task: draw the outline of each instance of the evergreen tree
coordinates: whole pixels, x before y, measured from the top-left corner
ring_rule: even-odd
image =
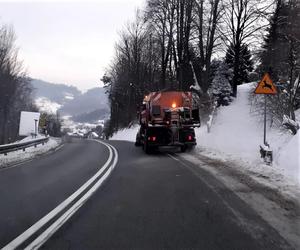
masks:
[[[211,87],[211,91],[213,95],[216,99],[218,106],[223,105],[228,105],[231,100],[232,89],[231,85],[229,81],[231,77],[230,71],[227,64],[223,62],[221,62],[215,73],[215,75],[212,81]]]
[[[264,43],[263,50],[260,56],[261,62],[259,69],[260,73],[269,72],[273,80],[274,81],[279,83],[279,91],[278,100],[274,100],[274,104],[281,103],[282,105],[277,108],[276,112],[280,119],[285,115],[295,121],[295,115],[294,111],[299,105],[299,84],[295,84],[296,80],[300,73],[300,32],[299,28],[300,22],[300,3],[296,0],[291,0],[287,1],[281,0],[277,0],[276,4],[276,8],[270,22],[270,27]]]
[[[287,20],[289,11],[288,10],[288,6],[285,2],[281,0],[277,0],[275,10],[273,15],[270,21],[270,26],[268,30],[268,33],[264,39],[264,43],[260,57],[261,61],[261,64],[259,68],[260,73],[262,74],[266,72],[270,73],[274,81],[280,80],[284,74],[283,72],[286,71],[286,65],[284,65],[284,60],[285,62],[287,56],[285,35],[287,24]]]
[[[253,63],[251,59],[251,53],[249,49],[247,44],[242,44],[239,49],[239,51],[237,51],[237,49],[232,43],[227,50],[225,60],[230,69],[234,67],[235,57],[235,53],[239,52],[238,53],[239,57],[239,65],[235,77],[238,86],[239,85],[249,81],[249,75],[253,70]],[[230,84],[233,84],[232,80]]]

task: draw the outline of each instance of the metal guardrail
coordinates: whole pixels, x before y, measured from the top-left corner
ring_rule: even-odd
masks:
[[[7,154],[7,153],[19,150],[21,150],[25,151],[26,148],[34,146],[35,147],[40,144],[42,144],[42,145],[47,142],[48,142],[49,138],[50,137],[44,137],[46,138],[42,138],[26,142],[15,143],[4,145],[0,145],[0,154],[8,155]]]

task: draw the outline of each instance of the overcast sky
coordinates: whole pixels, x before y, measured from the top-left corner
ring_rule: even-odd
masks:
[[[134,19],[136,9],[143,6],[144,0],[112,0],[78,1],[17,1],[9,1],[5,2],[0,0],[0,20],[1,24],[9,24],[13,25],[17,38],[16,43],[19,48],[19,57],[21,58],[29,76],[40,79],[56,83],[64,83],[75,86],[82,90],[85,90],[93,87],[100,86],[100,79],[103,75],[114,54],[114,45],[118,38],[118,33],[127,22]]]

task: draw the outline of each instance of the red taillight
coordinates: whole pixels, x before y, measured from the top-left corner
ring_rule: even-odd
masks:
[[[193,138],[190,134],[188,137],[189,142],[190,141],[194,140],[193,139]]]
[[[151,136],[153,137],[148,137],[148,141],[154,141],[152,142],[156,141],[157,137],[156,139],[156,136]]]

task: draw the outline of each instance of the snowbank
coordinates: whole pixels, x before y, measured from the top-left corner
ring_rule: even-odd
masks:
[[[198,145],[198,151],[209,156],[223,160],[230,160],[240,161],[241,165],[245,166],[255,172],[261,173],[267,171],[269,174],[274,173],[278,179],[278,175],[282,175],[288,179],[300,183],[300,166],[299,157],[300,151],[299,147],[300,133],[294,136],[285,130],[271,129],[268,125],[267,140],[273,150],[274,160],[273,166],[266,166],[260,157],[259,150],[259,145],[263,144],[263,123],[255,116],[251,112],[251,107],[249,101],[249,92],[253,90],[253,83],[238,86],[238,93],[237,97],[230,106],[219,108],[216,116],[211,128],[211,133],[207,133],[207,128],[204,126],[196,130],[197,141]],[[299,111],[297,115],[299,118]]]
[[[30,136],[28,136],[23,139],[19,141],[15,142],[15,144],[22,142],[26,142],[38,140],[46,137],[44,136],[46,135],[39,134],[38,133],[36,137]]]
[[[298,132],[297,135],[291,137],[293,138],[288,138],[288,142],[281,148],[279,148],[278,153],[278,155],[276,163],[283,168],[288,176],[292,176],[300,182],[300,158],[299,160],[300,154],[300,132]]]
[[[117,131],[111,138],[111,140],[118,140],[131,141],[135,142],[137,131],[138,133],[139,126],[137,125],[135,125],[130,128],[128,128],[121,130]]]
[[[211,132],[208,135],[206,126],[196,129],[197,141],[198,145],[206,148],[210,148],[218,151],[236,155],[245,158],[252,158],[253,154],[257,154],[258,150],[258,146],[263,137],[262,128],[255,119],[250,119],[250,107],[248,103],[248,90],[251,85],[243,85],[239,87],[237,99],[229,106],[221,107],[217,110],[217,114],[211,128]]]
[[[61,140],[56,138],[50,138],[48,142],[43,145],[42,144],[38,145],[37,145],[36,149],[34,146],[27,148],[26,147],[25,153],[21,150],[8,153],[6,156],[1,154],[0,157],[0,168],[5,167],[5,166],[14,164],[31,159],[38,155],[45,153],[52,149],[56,148],[61,142]]]
[[[24,138],[21,140],[13,142],[14,143],[4,144],[0,145],[1,146],[11,145],[18,144],[23,142],[27,142],[32,141],[33,143],[33,141],[41,139],[41,138],[45,138],[45,135],[38,134],[36,137],[30,136],[28,136]]]

